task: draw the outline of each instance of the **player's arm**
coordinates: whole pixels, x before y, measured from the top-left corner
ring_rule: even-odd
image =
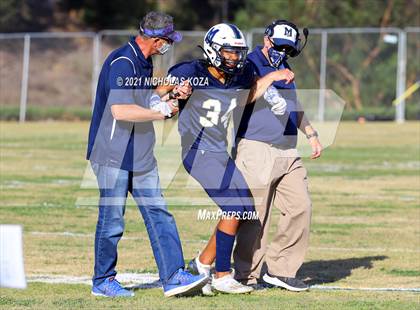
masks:
[[[162,97],[169,93],[174,89],[176,85],[168,84],[169,85],[164,84],[166,85],[158,85],[155,91],[161,97]]]
[[[247,104],[255,101],[261,97],[267,90],[270,85],[277,81],[285,80],[287,85],[288,84],[294,81],[294,74],[291,70],[287,69],[281,69],[283,70],[278,70],[271,72],[260,78],[255,81],[252,86],[248,97]]]
[[[189,79],[192,73],[190,67],[185,63],[175,65],[168,70],[168,75],[166,78],[166,84],[157,86],[156,93],[164,100],[179,99],[184,100],[188,99],[192,92],[192,87],[189,81]]]
[[[166,79],[166,83],[159,85],[155,90],[151,97],[150,102],[150,108],[153,110],[159,111],[163,114],[168,117],[173,117],[179,110],[178,103],[178,99],[186,100],[190,96],[192,92],[192,88],[188,80],[182,80],[180,84],[178,79],[174,79],[170,74]]]
[[[171,81],[171,77],[170,74],[167,78],[168,82],[170,83],[164,85],[160,85],[156,88],[155,92],[161,97],[163,101],[165,101],[173,99],[181,99],[185,100],[186,99],[190,96],[192,92],[192,88],[188,80],[184,80],[182,81],[178,84]]]

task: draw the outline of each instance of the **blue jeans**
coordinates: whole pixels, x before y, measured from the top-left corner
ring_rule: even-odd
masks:
[[[93,285],[98,285],[107,278],[116,275],[115,267],[117,263],[117,245],[123,234],[124,228],[124,221],[125,205],[128,192],[130,192],[137,204],[145,223],[154,255],[155,260],[159,270],[159,275],[163,284],[180,268],[184,268],[184,259],[180,240],[174,218],[167,210],[167,206],[161,194],[160,184],[157,167],[146,173],[137,173],[92,163],[92,167],[97,178],[100,193],[99,212],[95,238],[95,261],[93,281]]]

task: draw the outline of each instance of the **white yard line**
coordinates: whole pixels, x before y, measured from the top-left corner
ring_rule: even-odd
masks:
[[[382,252],[415,253],[420,253],[420,249],[412,249],[390,248],[354,248],[332,247],[309,247],[310,250],[328,251],[347,252],[376,252],[374,253]],[[48,232],[30,231],[32,232],[25,232],[35,236],[71,237],[88,238],[94,238],[94,234],[90,234],[67,232]],[[189,243],[207,243],[207,240],[193,239],[189,240],[187,239],[183,239],[182,242]],[[139,237],[122,237],[122,239],[128,240],[132,240],[149,241],[149,238]]]
[[[40,275],[30,275],[26,278],[28,282],[35,282],[55,284],[81,284],[92,285],[92,278],[89,276],[79,276],[57,275],[53,275],[44,274]],[[146,285],[149,287],[160,287],[159,277],[157,274],[147,273],[133,274],[135,273],[121,273],[117,275],[117,280],[126,285]]]
[[[347,252],[376,252],[374,253],[382,252],[386,253],[387,252],[397,252],[402,253],[400,252],[407,253],[420,253],[420,250],[414,249],[410,249],[390,248],[351,248],[331,247],[309,247],[310,250],[328,251]]]
[[[420,288],[370,288],[362,287],[358,288],[354,287],[348,287],[330,286],[314,285],[310,287],[310,289],[321,290],[334,290],[355,291],[388,291],[393,292],[391,291],[404,292],[420,292]]]
[[[118,280],[125,285],[134,285],[134,287],[147,288],[156,288],[161,287],[158,275],[150,273],[141,273],[137,274],[129,273],[122,273],[117,275]],[[36,282],[54,284],[80,284],[91,285],[91,277],[87,276],[50,275],[29,275],[27,279],[30,282]],[[383,288],[351,287],[329,286],[318,285],[314,285],[309,288],[312,290],[325,290],[338,291],[342,290],[349,291],[376,291],[399,292],[420,292],[420,288],[409,288],[389,287]]]

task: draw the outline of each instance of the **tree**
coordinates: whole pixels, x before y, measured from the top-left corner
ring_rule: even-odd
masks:
[[[263,27],[276,19],[286,19],[292,21],[301,27],[305,26],[318,28],[329,27],[394,27],[419,26],[420,2],[415,0],[389,0],[385,1],[377,0],[356,0],[344,1],[302,0],[298,1],[286,0],[274,0],[258,1],[246,0],[244,7],[238,10],[235,16],[235,21],[241,28],[246,29],[257,27]],[[348,109],[362,110],[364,104],[374,105],[389,104],[395,96],[395,84],[396,60],[396,46],[384,42],[385,30],[379,34],[337,34],[329,35],[327,60],[328,64],[327,87],[336,90],[346,99]],[[312,35],[307,48],[301,57],[294,61],[297,72],[312,72],[313,74],[302,74],[298,76],[300,86],[310,88],[319,86],[314,84],[314,79],[319,80],[319,60],[320,40],[319,35]],[[417,73],[419,64],[411,64],[417,67]]]
[[[12,32],[29,31],[33,32],[46,30],[51,24],[53,20],[53,13],[54,7],[50,1],[22,0],[2,0],[0,3],[0,32]]]

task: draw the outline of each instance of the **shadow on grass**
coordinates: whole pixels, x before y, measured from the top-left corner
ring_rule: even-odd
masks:
[[[125,288],[129,289],[134,290],[132,291],[147,289],[159,288],[163,286],[159,280],[157,280],[149,283],[144,283],[131,286],[128,286]]]
[[[322,284],[335,282],[350,276],[353,269],[363,268],[368,269],[373,268],[373,262],[387,259],[389,256],[367,256],[369,257],[351,258],[346,259],[326,260],[312,261],[303,264],[297,275],[297,277],[304,280],[306,284],[311,285]],[[161,287],[161,282],[158,280],[148,283],[144,283],[132,286],[125,287],[134,291],[139,290],[157,288]]]
[[[369,256],[367,257],[355,258],[331,260],[312,261],[307,263],[304,263],[298,273],[297,277],[303,279],[307,284],[312,285],[335,282],[346,277],[350,276],[353,269],[362,268],[369,269],[373,268],[373,262],[387,259],[387,256]]]

